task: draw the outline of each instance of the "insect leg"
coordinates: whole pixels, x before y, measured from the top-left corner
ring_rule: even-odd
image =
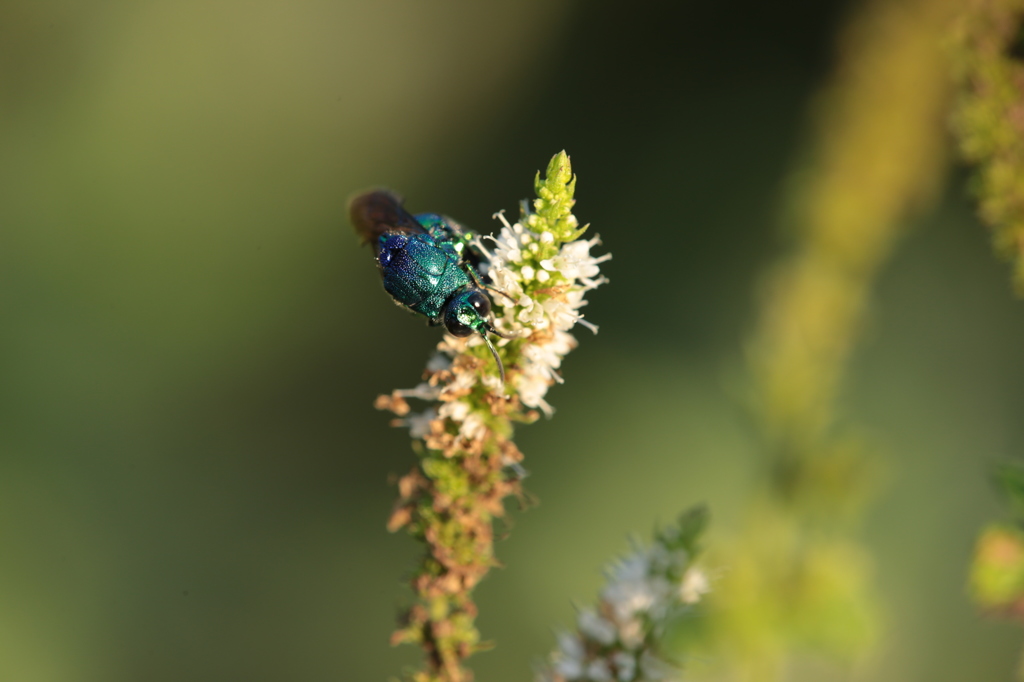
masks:
[[[475,268],[469,267],[465,270],[477,288],[480,288],[497,293],[506,298],[513,305],[517,302],[514,298],[505,292],[490,285],[482,283],[474,269]]]

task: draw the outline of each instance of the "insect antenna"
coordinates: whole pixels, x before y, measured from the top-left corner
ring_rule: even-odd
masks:
[[[485,333],[480,333],[484,340],[496,362],[499,369],[500,381],[501,387],[503,391],[505,379],[505,373],[503,364],[499,355],[497,352],[495,347]],[[505,339],[509,337],[501,337]]]

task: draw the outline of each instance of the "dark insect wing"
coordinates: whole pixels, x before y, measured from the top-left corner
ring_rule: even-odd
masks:
[[[358,234],[363,238],[364,243],[372,244],[375,254],[379,251],[379,236],[387,232],[403,232],[411,234],[427,234],[426,230],[402,205],[403,201],[400,196],[390,191],[381,189],[365,192],[355,196],[349,202],[350,219]]]

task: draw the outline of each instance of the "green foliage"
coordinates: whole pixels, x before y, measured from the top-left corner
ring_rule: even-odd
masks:
[[[540,172],[537,173],[534,184],[537,197],[534,201],[534,213],[526,216],[526,223],[535,233],[549,232],[560,242],[568,242],[577,239],[586,231],[587,226],[578,229],[578,223],[571,211],[575,203],[574,196],[576,177],[572,174],[569,156],[564,150],[554,156],[548,164],[545,176],[542,180]]]
[[[656,531],[655,539],[671,551],[681,550],[686,552],[691,558],[695,558],[700,553],[702,548],[700,544],[710,522],[710,512],[705,505],[699,505],[683,512],[678,518],[676,523]]]

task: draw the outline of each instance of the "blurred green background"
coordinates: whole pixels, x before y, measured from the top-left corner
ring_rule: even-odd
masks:
[[[0,10],[0,680],[16,682],[383,680],[418,659],[418,651],[386,644],[397,610],[411,598],[402,583],[418,550],[411,540],[383,529],[395,492],[387,480],[414,462],[407,436],[371,407],[376,394],[414,384],[439,334],[393,307],[345,218],[346,196],[371,184],[399,188],[415,211],[444,211],[477,230],[493,230],[490,214],[532,194],[531,175],[565,147],[579,176],[577,216],[591,223],[615,258],[605,269],[613,283],[591,294],[586,316],[602,328],[565,362],[566,384],[549,393],[557,417],[521,430],[518,438],[540,506],[513,516],[514,532],[497,546],[504,565],[479,588],[481,630],[500,645],[472,661],[481,681],[529,680],[531,663],[552,647],[552,627],[572,623],[574,604],[592,600],[601,582],[600,567],[638,534],[699,500],[710,503],[718,532],[736,523],[758,464],[753,431],[736,396],[743,377],[743,340],[754,322],[754,285],[780,250],[777,219],[782,191],[804,138],[809,104],[828,73],[845,3],[788,0],[778,3],[515,1],[253,2],[6,0]],[[964,595],[965,574],[976,529],[1003,511],[987,483],[987,468],[1024,446],[1024,316],[965,198],[962,179],[954,176],[941,209],[922,221],[886,269],[844,393],[843,410],[887,455],[890,484],[870,512],[865,530],[888,620],[875,654],[850,680],[1009,679],[1022,637],[1013,626],[981,620]],[[714,678],[715,660],[695,660],[694,675]]]

